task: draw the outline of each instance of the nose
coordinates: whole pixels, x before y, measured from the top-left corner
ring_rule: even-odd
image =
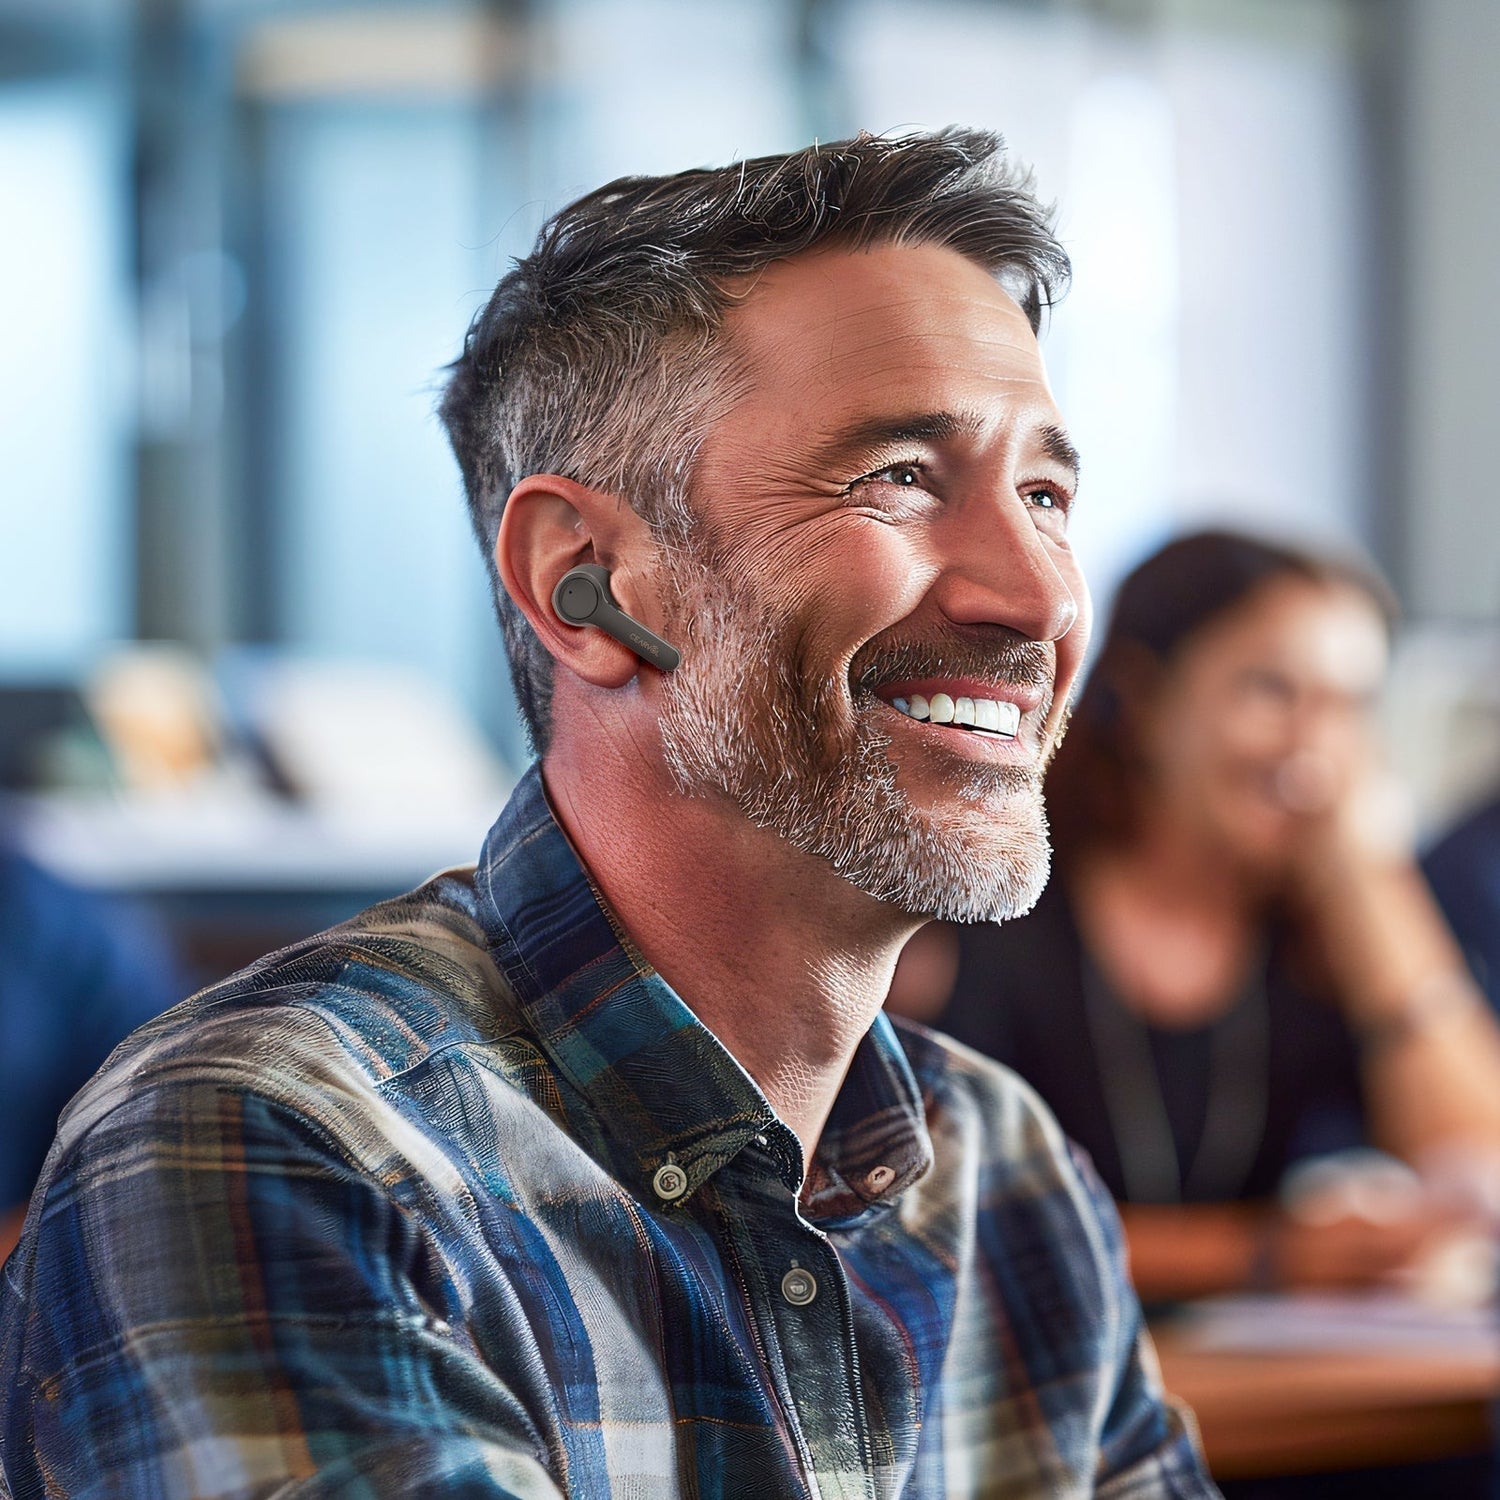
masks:
[[[954,525],[937,600],[947,617],[961,624],[1002,625],[1036,641],[1059,641],[1077,625],[1086,594],[1084,581],[1071,552],[1039,531],[1024,503],[1012,495],[1008,504],[984,505],[964,526]]]

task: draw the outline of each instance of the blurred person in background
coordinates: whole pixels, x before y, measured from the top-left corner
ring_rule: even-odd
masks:
[[[11,1252],[19,1235],[27,1203],[66,1103],[129,1032],[180,1000],[187,990],[166,937],[145,913],[68,885],[34,864],[0,836],[0,1261]]]
[[[1462,819],[1431,848],[1422,862],[1424,871],[1477,981],[1493,1007],[1500,1012],[1500,796]]]
[[[1358,568],[1246,536],[1210,531],[1173,541],[1135,569],[1120,588],[1105,639],[1047,783],[1055,872],[1035,911],[1012,924],[925,928],[904,956],[890,1002],[1013,1067],[1038,1089],[1122,1204],[1135,1283],[1147,1303],[1241,1287],[1364,1285],[1411,1266],[1472,1213],[1464,1192],[1418,1191],[1409,1175],[1373,1174],[1364,1184],[1327,1172],[1316,1200],[1289,1214],[1276,1195],[1294,1164],[1372,1143],[1405,1163],[1437,1169],[1500,1149],[1500,1036],[1401,836],[1401,808],[1373,753],[1371,711],[1386,671],[1390,609],[1384,585]]]
[[[480,860],[257,965],[136,1036],[69,1113],[0,1294],[0,1384],[8,1393],[0,1450],[14,1493],[548,1496],[1212,1496],[1189,1426],[1162,1393],[1110,1200],[1031,1093],[1000,1067],[882,1014],[898,951],[929,916],[1002,917],[1030,905],[1047,869],[1041,774],[1060,733],[1087,637],[1088,595],[1066,536],[1078,465],[1047,384],[1035,333],[1068,268],[1045,214],[992,135],[855,139],[708,171],[617,181],[559,213],[474,323],[442,404],[495,588],[519,699],[539,755],[490,832]],[[659,672],[613,636],[559,614],[558,589],[583,565],[605,570],[620,609],[682,651],[676,670]],[[905,695],[975,690],[986,720],[919,721]]]

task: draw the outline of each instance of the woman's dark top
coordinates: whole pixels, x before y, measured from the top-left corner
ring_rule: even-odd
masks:
[[[1496,1009],[1500,1011],[1500,798],[1477,811],[1454,829],[1424,858],[1423,868],[1438,901],[1466,955],[1476,979]]]
[[[1337,1009],[1300,988],[1289,974],[1285,943],[1268,940],[1265,958],[1223,1018],[1189,1030],[1164,1029],[1136,1021],[1114,996],[1083,949],[1065,893],[1055,879],[1032,914],[1009,922],[955,928],[962,955],[950,1005],[933,1025],[1011,1067],[1039,1092],[1070,1136],[1089,1152],[1104,1182],[1121,1202],[1198,1202],[1261,1197],[1273,1193],[1286,1169],[1300,1159],[1365,1143],[1356,1046]]]

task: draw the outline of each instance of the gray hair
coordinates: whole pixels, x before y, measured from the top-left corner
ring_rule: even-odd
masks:
[[[550,736],[553,660],[497,575],[493,554],[503,509],[513,487],[531,473],[553,473],[627,500],[665,548],[692,536],[691,481],[699,446],[733,396],[720,328],[736,279],[816,246],[860,249],[891,243],[950,247],[988,270],[1024,309],[1034,330],[1067,283],[1070,265],[1027,173],[1008,161],[998,135],[952,127],[939,133],[883,138],[870,135],[718,168],[616,180],[562,210],[545,225],[530,256],[517,261],[471,324],[439,409],[462,472],[473,529],[487,561],[519,706],[534,750],[544,753]]]

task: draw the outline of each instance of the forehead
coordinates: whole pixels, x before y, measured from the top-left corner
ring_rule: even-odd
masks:
[[[1264,660],[1336,691],[1363,695],[1378,687],[1387,666],[1388,644],[1384,618],[1375,603],[1361,590],[1347,583],[1289,576],[1272,580],[1255,590],[1240,609],[1231,612],[1218,643],[1232,655]]]
[[[886,246],[860,251],[820,250],[777,262],[744,284],[743,300],[725,316],[730,351],[747,376],[746,402],[762,419],[779,414],[814,438],[871,409],[965,411],[994,426],[1031,417],[1042,423],[1059,423],[1034,333],[1023,310],[982,267],[944,246]]]

